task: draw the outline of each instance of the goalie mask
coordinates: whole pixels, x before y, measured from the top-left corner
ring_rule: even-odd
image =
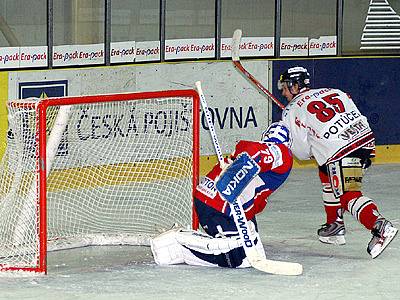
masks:
[[[283,144],[289,148],[292,146],[292,141],[289,129],[281,123],[279,122],[275,122],[277,123],[272,123],[262,134],[262,142],[266,143],[270,142],[278,144]]]
[[[310,86],[310,75],[306,68],[298,66],[287,69],[282,75],[281,74],[278,83],[278,90],[282,90],[283,89],[283,85],[285,82],[290,90],[292,86],[297,83],[300,91],[304,88],[309,88]]]

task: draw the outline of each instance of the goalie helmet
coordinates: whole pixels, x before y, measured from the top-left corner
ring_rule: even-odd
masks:
[[[310,75],[306,68],[300,66],[296,66],[288,69],[284,73],[280,75],[280,77],[278,81],[278,90],[282,90],[283,88],[283,84],[286,83],[289,89],[295,84],[297,83],[299,86],[299,90],[302,90],[304,88],[309,88],[310,86]]]
[[[283,144],[289,148],[290,148],[292,144],[292,140],[290,132],[288,128],[281,123],[279,122],[275,122],[270,125],[262,134],[262,142],[266,143],[270,142],[278,144]]]

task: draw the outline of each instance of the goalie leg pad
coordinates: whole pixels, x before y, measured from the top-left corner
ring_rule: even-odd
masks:
[[[184,257],[185,263],[192,265],[212,266],[216,266],[234,268],[243,268],[250,267],[250,264],[247,259],[239,236],[214,238],[198,232],[192,231],[182,230],[176,234],[176,240],[190,252],[184,252]],[[262,244],[260,241],[258,234],[256,234],[256,249],[265,259],[265,252]]]
[[[238,236],[230,237],[221,237],[215,238],[197,231],[181,229],[173,229],[162,234],[151,240],[151,248],[155,262],[161,266],[179,264],[185,263],[189,265],[215,267],[244,268],[251,266],[247,259],[241,242]],[[258,234],[256,234],[256,249],[265,259],[265,252],[262,244],[260,241]]]
[[[201,266],[211,266],[232,267],[236,267],[235,264],[230,263],[228,254],[231,250],[240,249],[239,241],[234,238],[214,238],[208,235],[196,231],[182,230],[176,236],[177,241],[185,248],[184,255],[185,264]]]
[[[151,249],[156,264],[161,265],[168,265],[179,264],[184,263],[183,251],[183,247],[178,242],[176,239],[176,233],[182,229],[180,228],[175,228],[161,234],[150,241]]]
[[[163,266],[187,263],[189,265],[218,267],[218,265],[205,259],[202,259],[201,255],[196,256],[192,250],[188,247],[184,246],[178,242],[177,237],[179,234],[182,235],[201,235],[200,233],[190,230],[185,230],[181,228],[177,229],[172,229],[158,236],[151,240],[151,250],[156,264]]]

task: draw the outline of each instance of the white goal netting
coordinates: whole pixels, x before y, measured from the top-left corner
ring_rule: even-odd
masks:
[[[8,144],[0,168],[0,265],[4,267],[36,268],[40,259],[44,234],[43,230],[47,228],[48,249],[55,249],[75,247],[93,244],[142,244],[147,242],[147,238],[166,230],[177,224],[187,227],[192,225],[192,193],[197,170],[195,158],[198,134],[194,129],[194,112],[199,109],[194,104],[193,97],[176,95],[153,97],[145,99],[136,99],[138,94],[131,94],[133,99],[120,101],[119,95],[111,95],[113,101],[78,104],[80,98],[85,103],[88,98],[76,96],[73,106],[67,97],[56,102],[60,105],[46,107],[47,117],[45,123],[38,118],[41,100],[22,100],[9,103],[9,129],[7,139]],[[46,123],[46,162],[40,156],[39,128]],[[47,223],[43,218],[44,200],[39,191],[45,188]],[[44,162],[47,166],[47,175],[39,177]],[[43,183],[43,177],[47,178],[47,182]]]

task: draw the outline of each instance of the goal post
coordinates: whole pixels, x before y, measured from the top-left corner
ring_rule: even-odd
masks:
[[[193,206],[193,194],[199,179],[199,98],[196,90],[171,90],[167,91],[98,95],[55,98],[15,100],[8,103],[9,130],[7,136],[7,148],[0,165],[0,270],[21,270],[47,273],[46,259],[48,251],[93,245],[147,245],[151,237],[176,225],[197,229],[198,221]]]

